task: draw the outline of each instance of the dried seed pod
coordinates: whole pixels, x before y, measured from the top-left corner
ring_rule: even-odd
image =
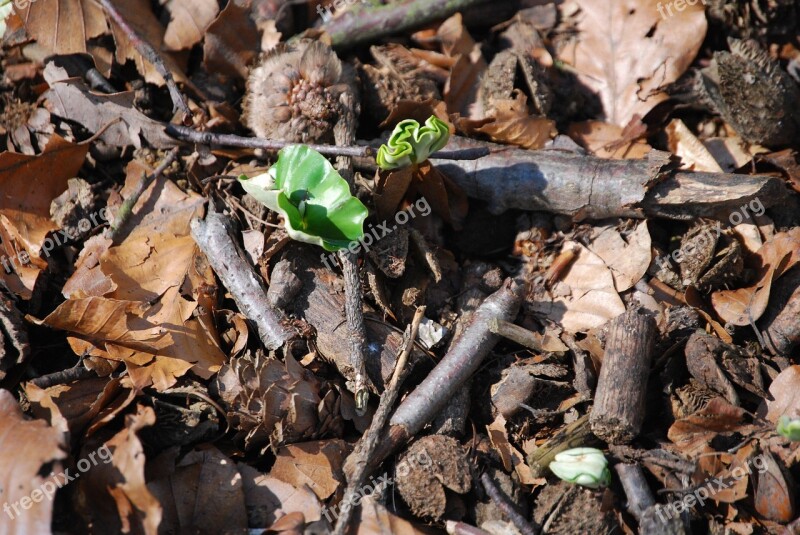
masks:
[[[244,114],[245,123],[258,137],[302,143],[333,142],[333,128],[339,118],[341,110],[340,96],[348,91],[355,96],[355,78],[351,67],[343,65],[333,50],[324,43],[307,39],[303,39],[296,43],[279,45],[276,49],[265,55],[251,73],[247,83]]]

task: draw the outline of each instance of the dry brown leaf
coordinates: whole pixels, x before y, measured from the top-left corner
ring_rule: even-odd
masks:
[[[499,413],[493,422],[486,426],[487,433],[495,449],[500,456],[506,471],[509,472],[513,469],[520,479],[520,482],[525,485],[544,485],[547,481],[543,478],[538,478],[534,477],[533,471],[525,461],[525,456],[509,441],[506,426],[506,419]]]
[[[765,399],[759,409],[758,414],[763,417],[776,424],[781,416],[785,415],[791,418],[800,418],[800,365],[793,365],[783,370],[772,382],[769,389],[772,399]]]
[[[457,59],[452,68],[444,89],[444,98],[449,113],[457,113],[464,117],[477,119],[484,116],[479,95],[480,76],[487,70],[488,66],[481,52],[480,46],[472,39],[463,23],[461,14],[457,13],[441,24],[438,30],[437,35],[442,44],[444,52],[449,56]]]
[[[786,523],[792,521],[796,514],[795,502],[796,486],[794,479],[786,470],[781,468],[773,455],[770,451],[765,451],[760,454],[766,468],[765,472],[758,471],[754,474],[755,478],[754,486],[755,490],[754,497],[755,508],[762,517],[775,522]]]
[[[729,137],[713,138],[704,139],[702,142],[708,151],[719,165],[724,172],[730,173],[737,169],[741,168],[748,164],[752,161],[753,156],[747,149],[746,143],[739,137],[734,135]]]
[[[519,91],[515,100],[494,100],[492,104],[493,108],[489,113],[490,117],[478,120],[461,119],[457,121],[458,127],[469,135],[482,134],[488,135],[491,141],[516,145],[526,149],[534,150],[541,148],[549,141],[557,135],[555,122],[545,117],[538,117],[529,114],[526,102],[527,97]]]
[[[708,150],[688,128],[680,119],[673,119],[667,126],[665,130],[668,140],[668,146],[671,152],[675,154],[681,158],[680,169],[702,172],[708,172],[721,173],[722,169],[710,152]]]
[[[79,123],[92,133],[98,132],[104,127],[111,124],[99,138],[116,147],[142,146],[142,139],[155,148],[166,148],[175,146],[177,142],[164,133],[164,125],[147,117],[133,106],[134,96],[133,92],[125,92],[107,95],[93,93],[80,78],[69,78],[65,70],[51,62],[45,67],[44,76],[50,86],[50,90],[45,95],[48,110],[53,114]]]
[[[789,231],[777,234],[769,241],[763,245],[756,255],[760,265],[750,267],[758,270],[758,282],[749,287],[732,290],[718,291],[711,295],[712,304],[719,317],[733,325],[742,326],[747,325],[761,317],[767,307],[773,282],[794,266],[800,261],[800,228],[796,227]]]
[[[81,475],[77,482],[76,501],[79,505],[79,511],[88,523],[101,526],[108,532],[128,532],[143,533],[147,535],[157,535],[163,512],[162,508],[158,501],[148,489],[145,480],[145,456],[142,445],[136,433],[143,428],[153,425],[156,419],[153,409],[139,405],[135,414],[128,414],[125,418],[125,427],[104,444],[113,453],[109,463],[99,463]]]
[[[64,436],[60,430],[50,427],[42,420],[26,420],[17,401],[9,391],[0,389],[0,475],[0,499],[7,507],[3,514],[12,516],[12,520],[2,519],[3,533],[10,535],[23,535],[43,533],[50,533],[53,507],[53,495],[45,496],[42,489],[47,480],[49,486],[64,485],[64,475],[54,477],[50,474],[44,479],[40,474],[43,466],[52,463],[51,471],[60,472],[60,460],[66,458]]]
[[[296,487],[277,478],[259,472],[251,466],[241,463],[238,466],[242,478],[247,510],[252,525],[271,525],[284,515],[295,513],[302,514],[307,522],[313,522],[319,520],[322,515],[322,508],[316,495],[306,486]]]
[[[646,129],[633,132],[629,135],[625,135],[625,131],[622,127],[602,121],[586,121],[573,123],[568,128],[567,135],[576,142],[596,156],[609,159],[640,159],[645,157],[652,147],[642,139],[646,133]]]
[[[248,527],[243,481],[235,463],[213,446],[190,452],[180,460],[172,473],[148,482],[147,488],[163,509],[163,515],[159,530],[163,533],[215,533],[244,532]]]
[[[68,180],[76,175],[83,163],[89,146],[73,144],[54,134],[42,154],[33,157],[4,151],[0,156],[0,236],[3,242],[0,249],[3,259],[11,259],[8,263],[14,269],[14,273],[6,273],[6,269],[0,266],[0,280],[4,281],[10,289],[25,299],[29,299],[39,273],[47,264],[42,258],[42,249],[48,234],[59,228],[50,218],[50,202],[67,189]]]
[[[108,32],[108,27],[103,9],[99,3],[86,0],[55,0],[53,1],[32,1],[18,4],[26,5],[25,9],[20,9],[15,2],[15,10],[23,21],[26,29],[31,37],[35,39],[37,43],[52,53],[63,54],[91,52],[87,45],[90,40]]]
[[[345,480],[342,471],[342,465],[351,448],[345,441],[337,439],[329,440],[308,442],[293,444],[280,448],[276,455],[276,461],[269,475],[298,488],[309,487],[322,501],[330,497]]]
[[[217,72],[242,79],[246,79],[248,75],[248,67],[261,50],[258,29],[249,14],[249,10],[240,6],[235,2],[229,2],[223,10],[207,29],[203,46],[204,58],[204,66],[208,72]]]
[[[165,4],[171,15],[164,37],[165,50],[177,51],[191,48],[202,40],[208,27],[217,16],[220,11],[216,0],[170,0]]]
[[[642,221],[637,224],[634,230],[623,235],[613,226],[595,227],[593,231],[592,240],[588,248],[593,253],[600,257],[611,270],[617,292],[623,292],[634,286],[644,275],[651,262],[652,255],[651,248],[651,240],[646,221]]]
[[[579,36],[559,51],[558,58],[573,67],[581,82],[599,94],[605,111],[605,121],[624,127],[636,114],[643,117],[656,105],[666,99],[666,95],[659,89],[677,80],[693,61],[705,37],[707,25],[703,4],[698,3],[691,5],[687,3],[684,11],[675,11],[672,17],[663,18],[658,13],[657,2],[650,0],[571,0],[561,5],[562,13],[577,12]]]
[[[573,242],[565,242],[563,250],[573,249],[577,252],[577,256],[566,274],[551,288],[552,299],[537,299],[532,305],[532,309],[559,324],[568,332],[572,333],[585,331],[602,325],[625,311],[625,306],[617,292],[611,270],[601,258],[580,244]]]
[[[353,523],[357,525],[356,535],[424,535],[428,532],[418,530],[409,522],[388,512],[385,507],[378,503],[370,497],[366,497],[361,502],[361,506],[358,513],[356,513]]]
[[[159,22],[152,10],[148,0],[114,0],[113,2],[120,14],[141,38],[159,52],[167,69],[178,82],[189,82],[182,69],[169,53],[163,51],[165,29]],[[138,72],[142,74],[147,82],[159,85],[164,85],[165,81],[154,65],[148,61],[138,52],[126,33],[119,28],[115,22],[111,27],[116,45],[115,59],[122,65],[128,60],[133,60],[136,65]]]
[[[744,409],[730,405],[721,398],[714,398],[701,410],[675,422],[670,428],[667,435],[670,440],[675,443],[680,451],[689,458],[694,458],[708,447],[711,440],[719,434],[739,433],[743,435],[747,435],[754,430],[753,425],[745,423],[748,413]]]

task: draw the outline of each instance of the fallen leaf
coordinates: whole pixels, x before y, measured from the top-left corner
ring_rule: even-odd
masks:
[[[792,365],[783,370],[772,382],[769,389],[772,399],[765,399],[759,408],[758,415],[765,418],[776,425],[781,416],[785,415],[791,418],[800,418],[800,365]]]
[[[610,269],[617,292],[623,292],[633,287],[645,274],[651,262],[652,257],[650,236],[647,223],[643,221],[638,223],[632,231],[623,234],[613,226],[594,227],[592,238],[588,249],[602,259]]]
[[[170,19],[164,37],[165,50],[177,51],[191,48],[202,40],[208,27],[217,16],[220,11],[216,0],[169,0],[165,6],[170,13]]]
[[[722,169],[710,152],[697,138],[680,119],[673,119],[665,129],[669,150],[681,158],[681,169],[702,172],[708,172],[721,173]]]
[[[4,514],[11,516],[11,520],[3,519],[3,532],[9,535],[24,535],[51,532],[54,493],[64,482],[63,474],[54,478],[51,472],[46,479],[40,475],[43,467],[49,465],[52,472],[60,472],[60,460],[66,458],[64,435],[57,429],[50,427],[42,420],[26,420],[17,401],[9,391],[0,389],[0,472],[0,499],[6,506]],[[43,495],[44,488],[48,489],[49,495]]]
[[[141,147],[143,139],[156,148],[166,148],[175,146],[177,142],[164,133],[164,125],[147,117],[133,106],[134,93],[129,91],[107,95],[93,93],[80,78],[68,78],[65,70],[51,62],[45,67],[44,76],[50,86],[50,90],[43,96],[47,101],[47,108],[53,114],[77,122],[93,133],[99,132],[102,128],[108,126],[99,138],[114,146],[121,147],[131,146]]]
[[[191,451],[178,462],[173,473],[148,482],[147,488],[163,509],[163,516],[159,528],[160,532],[181,533],[221,533],[243,531],[248,528],[243,480],[234,462],[216,448],[209,447],[204,449]]]
[[[478,120],[461,119],[457,121],[458,127],[469,135],[486,134],[493,142],[510,144],[533,150],[541,148],[549,141],[557,135],[555,122],[545,117],[539,117],[528,114],[525,94],[518,92],[516,100],[493,100],[493,108],[489,113],[489,117]]]
[[[252,525],[271,525],[284,515],[295,513],[301,513],[307,522],[313,522],[319,520],[322,515],[322,508],[316,494],[305,485],[296,487],[275,477],[261,473],[247,464],[240,463],[238,467],[242,478],[247,510]]]
[[[107,33],[109,28],[106,21],[105,14],[99,3],[85,0],[50,0],[46,1],[14,2],[14,9],[24,23],[26,30],[37,43],[52,53],[65,54],[90,52],[87,43],[92,39]],[[24,9],[20,9],[18,5],[25,5]]]
[[[584,121],[571,124],[567,132],[569,137],[596,156],[609,159],[644,159],[652,147],[643,140],[647,130],[634,132],[629,135],[625,135],[625,129],[617,125],[601,121]]]
[[[342,440],[334,439],[329,440],[299,443],[285,446],[278,450],[275,463],[269,475],[298,488],[307,486],[322,500],[329,498],[344,481],[342,470],[343,462],[351,448]]]
[[[478,119],[484,116],[479,97],[479,90],[480,78],[489,66],[483,57],[480,47],[470,36],[463,23],[461,14],[457,13],[440,25],[437,34],[444,51],[449,56],[457,59],[452,67],[444,89],[444,99],[449,113],[457,113],[464,117]]]
[[[755,507],[759,514],[765,518],[776,522],[785,523],[792,521],[795,517],[795,490],[796,486],[791,474],[781,468],[770,451],[765,451],[760,454],[767,469],[763,472],[756,471],[754,487],[755,488],[754,501]]]
[[[734,325],[741,326],[749,325],[751,321],[755,321],[762,316],[768,305],[772,285],[778,278],[800,262],[800,228],[795,227],[789,231],[777,234],[760,248],[756,256],[761,265],[752,265],[747,267],[758,270],[757,282],[749,287],[732,290],[722,290],[713,293],[711,297],[713,308],[722,319]]]
[[[208,72],[217,72],[242,79],[246,79],[248,75],[248,67],[261,50],[258,31],[255,24],[249,15],[249,10],[240,6],[235,2],[229,2],[208,28],[206,32],[203,47],[204,58],[203,63]]]
[[[563,278],[552,287],[552,299],[543,298],[534,300],[532,307],[534,311],[561,325],[565,331],[572,333],[585,331],[599,326],[625,312],[625,306],[617,292],[611,270],[602,259],[580,244],[573,242],[565,242],[562,250],[574,249],[578,255]]]
[[[663,19],[659,14],[656,3],[650,0],[571,0],[560,6],[562,13],[571,13],[578,7],[578,37],[559,51],[558,58],[574,68],[579,80],[587,87],[598,93],[603,104],[606,121],[624,127],[636,113],[643,118],[654,106],[667,99],[661,88],[677,80],[692,63],[705,37],[707,24],[704,7],[701,3],[685,5],[686,9]]]

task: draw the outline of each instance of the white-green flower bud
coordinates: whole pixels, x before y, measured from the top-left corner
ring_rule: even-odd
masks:
[[[608,463],[602,451],[595,448],[581,447],[567,450],[557,454],[549,466],[550,470],[562,480],[591,488],[606,486],[610,483],[610,472],[608,468]]]

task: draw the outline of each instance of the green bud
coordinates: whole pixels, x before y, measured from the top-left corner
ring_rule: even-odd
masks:
[[[428,159],[430,155],[444,147],[449,140],[450,133],[447,124],[432,115],[421,128],[417,120],[408,119],[398,123],[389,139],[387,144],[381,146],[376,157],[376,161],[381,169],[390,170],[420,163]]]
[[[777,427],[777,432],[781,435],[792,441],[800,441],[800,419],[792,419],[786,415],[780,417]]]
[[[595,448],[581,447],[567,450],[557,454],[549,466],[550,470],[562,480],[591,488],[606,486],[610,483],[610,472],[608,468],[608,463],[602,451]]]

